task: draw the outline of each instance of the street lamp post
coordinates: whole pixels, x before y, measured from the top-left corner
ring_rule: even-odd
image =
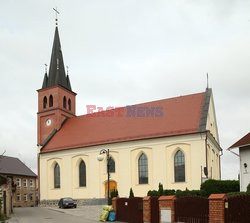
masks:
[[[107,192],[107,204],[110,205],[111,205],[110,200],[110,160],[109,149],[105,150],[107,149],[102,149],[100,152],[98,158],[97,156],[98,161],[102,161],[103,159],[103,154],[106,154],[107,166],[107,174],[108,178],[107,181],[108,185]]]

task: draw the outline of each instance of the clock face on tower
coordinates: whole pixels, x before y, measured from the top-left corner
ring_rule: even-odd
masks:
[[[46,126],[50,126],[52,124],[52,120],[51,119],[47,119],[46,122]]]

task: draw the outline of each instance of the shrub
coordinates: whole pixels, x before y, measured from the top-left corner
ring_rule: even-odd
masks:
[[[175,194],[177,197],[191,196],[206,197],[206,193],[202,190],[190,190],[186,189],[185,191],[177,190]]]
[[[247,187],[247,193],[250,193],[250,182]]]
[[[129,198],[133,198],[134,196],[134,194],[132,188],[130,188]]]
[[[175,190],[171,189],[172,190],[165,190],[163,191],[163,195],[167,196],[170,195],[175,195]]]
[[[216,180],[210,179],[201,184],[201,190],[208,196],[211,194],[222,193],[239,192],[240,190],[240,188],[239,181],[233,180]]]
[[[158,195],[161,196],[163,195],[164,189],[163,191],[163,186],[160,182],[158,188]]]
[[[228,193],[227,196],[229,197],[242,196],[249,196],[250,198],[250,193],[248,192],[230,192],[232,193]]]
[[[157,192],[156,190],[151,191],[152,190],[148,191],[147,196],[159,196],[158,190]]]
[[[119,197],[119,194],[117,189],[113,189],[111,192],[111,199],[115,197]]]
[[[187,187],[185,191],[180,190],[172,190],[174,189],[163,190],[163,185],[159,182],[158,191],[154,190],[152,190],[148,191],[147,196],[159,196],[166,195],[164,196],[171,195],[176,195],[177,197],[190,196],[208,197],[210,194],[223,193],[239,192],[240,188],[239,181],[233,180],[213,180],[211,179],[201,184],[201,189],[199,190],[188,190]],[[249,183],[248,189],[250,192],[250,185]]]

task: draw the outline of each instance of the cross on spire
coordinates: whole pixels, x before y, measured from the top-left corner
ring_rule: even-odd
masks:
[[[55,17],[56,25],[57,27],[58,25],[58,15],[60,14],[58,10],[57,11],[57,7],[53,8],[54,12],[55,10],[55,15],[56,19]]]

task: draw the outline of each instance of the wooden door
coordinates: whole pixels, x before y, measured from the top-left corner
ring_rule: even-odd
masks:
[[[111,192],[111,191],[116,190],[117,190],[117,185],[116,181],[112,180],[111,179],[109,186],[110,184],[110,194]],[[105,197],[107,198],[108,187],[108,183],[106,180],[105,185]]]

